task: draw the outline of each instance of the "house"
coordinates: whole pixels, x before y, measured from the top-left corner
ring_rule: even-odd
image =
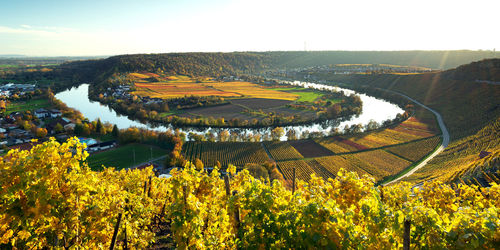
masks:
[[[10,113],[9,117],[14,120],[21,119],[24,117],[23,113],[19,112],[14,112]]]
[[[34,113],[35,116],[40,119],[43,118],[49,117],[50,115],[49,111],[43,108],[42,108],[35,110]]]
[[[53,118],[61,117],[62,115],[61,111],[60,111],[56,109],[51,109],[50,112],[50,116]]]
[[[65,130],[67,125],[71,124],[71,120],[64,118],[58,117],[46,125],[47,130],[52,134],[56,133],[55,128],[58,125],[56,124],[60,124]],[[74,125],[73,123],[73,127],[74,129]]]
[[[109,149],[114,147],[115,145],[116,147],[116,141],[106,141],[108,142],[103,142],[95,144],[88,146],[87,150],[91,152],[95,152],[97,151]]]
[[[26,131],[22,129],[17,128],[15,129],[14,129],[10,131],[9,132],[9,136],[12,137],[19,138],[23,137],[27,137],[30,136],[30,132]]]
[[[19,127],[18,125],[13,123],[11,123],[3,125],[4,128],[8,130],[12,130],[17,128]]]

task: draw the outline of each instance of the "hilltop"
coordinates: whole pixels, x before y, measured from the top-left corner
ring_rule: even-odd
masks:
[[[204,76],[217,77],[244,74],[252,74],[279,69],[284,70],[292,68],[304,68],[336,64],[385,64],[421,67],[436,69],[448,69],[487,58],[500,58],[500,52],[488,51],[465,51],[287,51],[265,52],[191,53],[139,54],[113,56],[102,59],[95,58],[88,60],[82,60],[83,58],[50,58],[42,64],[60,64],[58,65],[46,65],[42,67],[0,70],[0,77],[7,79],[12,78],[22,80],[58,79],[58,83],[52,83],[51,88],[55,89],[62,88],[83,82],[94,83],[104,81],[114,74],[129,72],[143,72],[163,73],[171,75]],[[3,64],[17,63],[26,64],[38,64],[25,58],[15,59],[4,59]]]
[[[495,82],[500,83],[500,59],[486,59],[480,61],[460,66],[454,69],[449,70],[441,73],[443,76],[451,79],[460,80],[464,80],[482,82]]]

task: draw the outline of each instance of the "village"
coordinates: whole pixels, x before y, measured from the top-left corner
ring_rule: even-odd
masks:
[[[22,84],[8,83],[0,86],[0,153],[12,149],[29,150],[35,145],[47,140],[49,137],[53,137],[62,142],[72,136],[76,136],[75,129],[77,122],[65,114],[70,112],[64,112],[51,103],[48,98],[44,96],[42,88],[38,88],[35,84]],[[79,140],[87,142],[87,152],[96,152],[112,148],[117,144],[115,140],[100,142],[96,140],[83,137]],[[31,141],[37,138],[37,142]]]

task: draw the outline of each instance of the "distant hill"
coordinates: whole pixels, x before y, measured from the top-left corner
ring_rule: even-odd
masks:
[[[265,70],[316,66],[334,64],[386,64],[420,66],[438,69],[447,69],[489,57],[500,57],[500,52],[484,51],[328,51],[294,52],[243,52],[221,53],[177,53],[155,54],[141,54],[113,56],[105,59],[96,59],[85,61],[70,61],[56,68],[55,73],[64,76],[70,75],[73,80],[92,81],[97,78],[120,72],[138,72],[142,71],[197,76],[209,76],[232,75],[244,73],[257,73]]]
[[[267,52],[266,54],[271,55],[275,60],[275,66],[286,67],[303,67],[324,65],[333,64],[391,64],[409,66],[415,66],[426,67],[436,69],[450,69],[462,65],[488,58],[500,58],[500,52],[488,51],[480,51],[459,50],[455,51],[322,51],[300,52]]]
[[[0,54],[0,58],[14,58],[25,57],[25,55],[15,54]]]

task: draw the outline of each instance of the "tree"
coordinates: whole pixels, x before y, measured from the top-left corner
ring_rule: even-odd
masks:
[[[6,104],[4,100],[0,100],[0,111],[5,111],[6,109]]]
[[[331,105],[333,106],[328,107],[326,113],[328,118],[334,118],[338,117],[341,113],[342,109],[341,105],[337,103],[338,104]]]
[[[193,132],[190,132],[189,134],[189,138],[190,138],[195,141],[198,142],[206,141],[206,139],[204,135],[202,134],[197,134]]]
[[[355,134],[358,133],[362,132],[363,128],[363,125],[361,124],[354,124],[352,125],[351,126],[351,133]]]
[[[203,162],[200,159],[196,158],[194,164],[196,169],[199,171],[203,170],[204,166]]]
[[[91,127],[89,126],[92,126],[88,124],[90,123],[85,123],[84,125],[83,123],[83,128],[82,133],[83,135],[88,136],[91,134]]]
[[[113,126],[112,132],[112,136],[116,138],[118,138],[119,134],[119,130],[116,124]]]
[[[98,119],[95,126],[95,132],[99,134],[104,134],[102,133],[103,127],[103,126],[99,117]]]
[[[214,134],[215,133],[213,133],[210,131],[208,131],[205,136],[206,140],[210,142],[215,142],[216,138]]]
[[[218,135],[219,140],[220,142],[224,142],[228,140],[229,138],[229,132],[226,130],[222,130],[224,131],[220,131]]]
[[[28,121],[23,121],[22,124],[23,129],[27,131],[31,130],[32,126],[32,124]]]
[[[379,126],[379,125],[376,121],[372,119],[373,120],[370,120],[368,124],[366,126],[366,130],[374,130],[378,128]]]
[[[36,136],[39,138],[44,138],[47,134],[47,129],[43,128],[37,128],[36,131]]]
[[[54,128],[54,129],[56,133],[60,133],[64,131],[64,130],[63,126],[59,123],[57,123]]]
[[[75,136],[76,135],[82,135],[83,133],[83,125],[80,123],[76,123],[74,129]]]
[[[286,134],[288,140],[297,140],[297,133],[295,129],[289,129]]]
[[[285,133],[283,128],[281,127],[278,127],[274,128],[271,132],[271,137],[273,141],[277,141],[280,140],[280,139]]]
[[[230,134],[230,138],[228,139],[232,142],[234,142],[238,141],[239,134],[235,131],[232,131]]]
[[[253,141],[256,142],[260,142],[262,137],[263,136],[259,133],[255,133],[253,136]]]
[[[244,168],[249,171],[252,176],[257,179],[264,178],[262,179],[267,179],[269,178],[269,174],[267,170],[264,166],[257,164],[251,163],[247,163]]]

